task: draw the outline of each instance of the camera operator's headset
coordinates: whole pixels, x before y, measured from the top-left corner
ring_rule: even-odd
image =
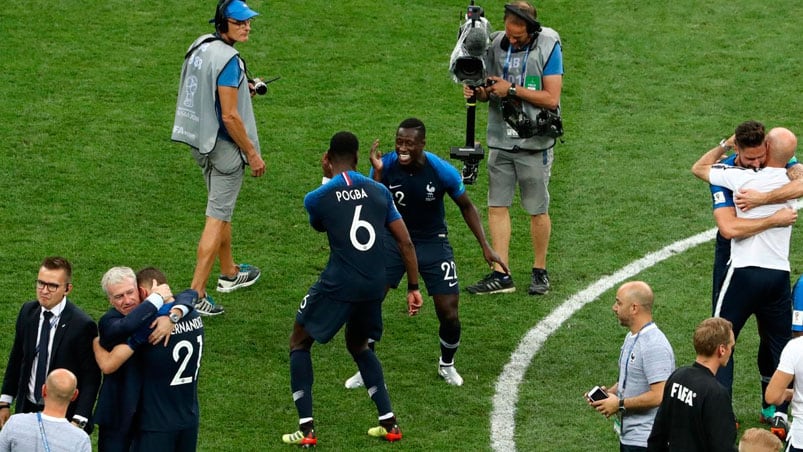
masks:
[[[542,29],[539,21],[529,12],[516,5],[508,3],[504,7],[506,12],[508,12],[516,16],[525,22],[527,31],[530,37],[530,49],[534,48],[536,44],[537,38]],[[508,37],[504,36],[500,44],[502,49],[505,50],[509,47],[510,43]]]
[[[221,33],[225,33],[228,32],[228,19],[225,15],[225,11],[233,0],[219,0],[216,8],[214,20],[215,30]]]
[[[214,23],[216,33],[212,36],[205,39],[188,50],[185,55],[185,60],[196,50],[202,45],[212,41],[221,40],[219,33],[226,33],[228,30],[228,19],[225,15],[225,10],[233,0],[219,0],[215,11],[215,15],[213,19],[209,21]]]

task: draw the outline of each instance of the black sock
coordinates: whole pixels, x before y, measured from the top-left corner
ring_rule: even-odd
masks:
[[[452,321],[444,321],[440,326],[439,333],[441,356],[442,363],[452,363],[453,365],[455,355],[459,346],[461,334],[461,324],[459,320]]]
[[[388,431],[389,431],[394,427],[397,425],[396,416],[389,417],[391,418],[381,420],[379,421],[380,425],[386,429]]]
[[[369,395],[376,405],[378,414],[380,415],[392,412],[391,404],[388,392],[385,383],[381,364],[372,350],[368,349],[362,352],[354,358],[362,376],[366,389],[369,391]]]
[[[313,413],[312,398],[313,371],[311,358],[309,350],[295,350],[290,353],[290,380],[293,397],[298,413],[299,419],[311,418]]]
[[[314,421],[309,421],[299,425],[299,429],[305,436],[309,434],[310,432],[314,430]]]

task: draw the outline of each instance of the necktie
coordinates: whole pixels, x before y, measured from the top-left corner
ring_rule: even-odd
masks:
[[[43,313],[44,321],[43,319],[37,350],[37,366],[34,393],[34,398],[37,404],[43,405],[41,389],[45,382],[46,378],[49,358],[48,350],[50,339],[51,324],[50,321],[53,316],[53,312],[45,311]]]

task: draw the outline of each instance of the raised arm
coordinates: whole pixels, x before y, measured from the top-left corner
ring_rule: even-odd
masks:
[[[723,146],[719,145],[711,149],[701,156],[694,164],[691,169],[692,173],[697,177],[709,183],[709,175],[711,167],[721,159],[726,150]]]
[[[380,143],[378,139],[375,139],[370,150],[369,157],[372,167],[371,175],[374,181],[381,182],[383,169],[382,154],[378,149]]]

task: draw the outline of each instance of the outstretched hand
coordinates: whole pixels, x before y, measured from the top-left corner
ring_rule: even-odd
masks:
[[[375,139],[373,143],[369,154],[369,158],[372,166],[375,172],[379,172],[383,170],[382,156],[382,152],[378,150],[380,142],[379,139]]]

